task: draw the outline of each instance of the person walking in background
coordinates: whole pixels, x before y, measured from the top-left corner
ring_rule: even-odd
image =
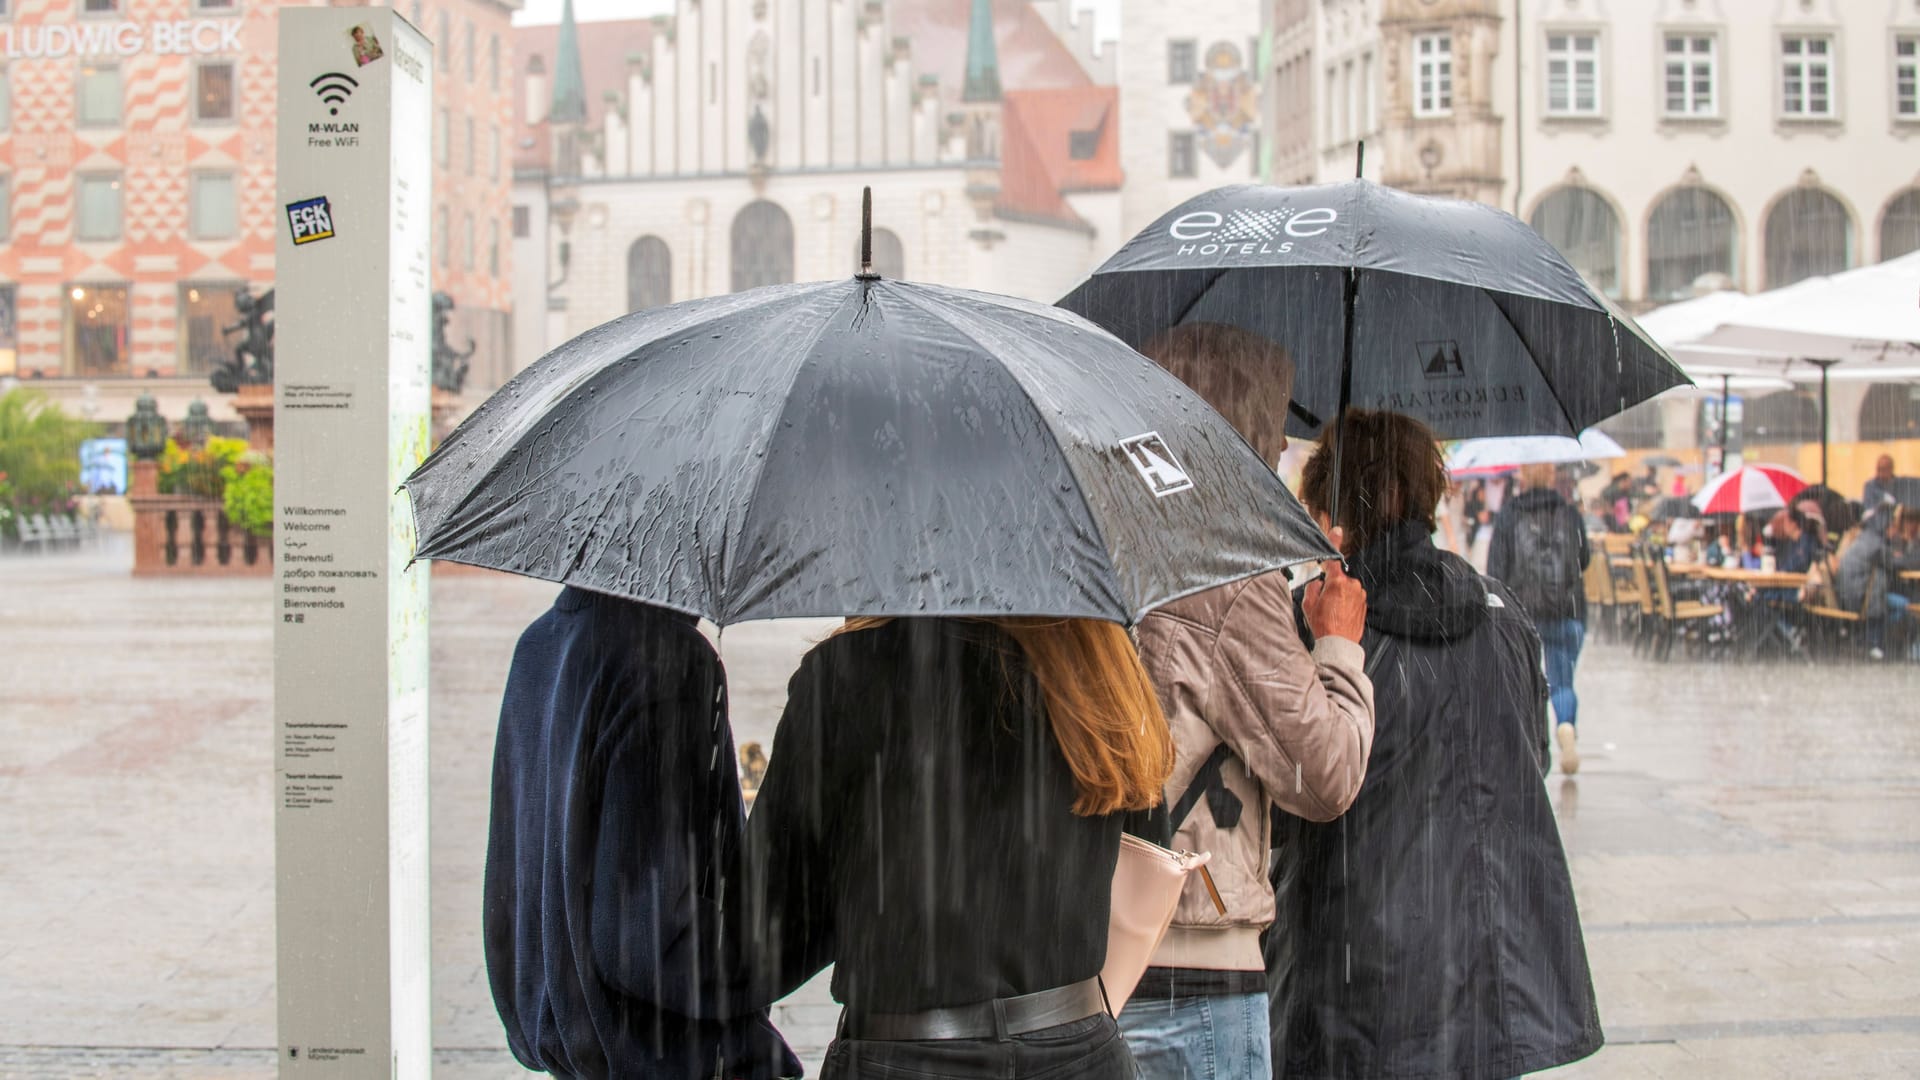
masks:
[[[1592,555],[1578,512],[1555,490],[1553,465],[1523,466],[1519,478],[1524,490],[1510,501],[1495,523],[1486,574],[1505,584],[1532,619],[1544,650],[1545,670],[1557,723],[1555,730],[1562,772],[1571,775],[1578,771],[1577,730],[1578,699],[1574,687],[1575,670],[1585,637],[1586,605],[1583,575]]]
[[[1266,941],[1272,1002],[1274,1075],[1292,1080],[1495,1080],[1563,1065],[1597,1051],[1603,1039],[1567,863],[1543,778],[1548,769],[1547,696],[1538,638],[1512,593],[1429,541],[1445,471],[1431,431],[1405,416],[1355,409],[1340,424],[1339,507],[1331,506],[1334,451],[1324,441],[1304,471],[1302,497],[1310,512],[1344,530],[1343,550],[1369,598],[1363,644],[1375,694],[1376,732],[1362,789],[1347,814],[1325,825],[1284,814],[1275,840],[1276,928]]]
[[[491,990],[515,1058],[528,1069],[577,1078],[635,1077],[698,1080],[796,1076],[801,1067],[759,1009],[747,1006],[747,973],[724,959],[720,905],[744,824],[720,661],[690,615],[568,587],[522,635],[512,659],[496,740],[489,844],[484,875],[484,950]]]
[[[795,674],[748,830],[741,943],[755,969],[755,999],[771,1003],[832,962],[832,995],[844,1005],[839,1032],[824,1061],[823,1078],[1115,1078],[1131,1076],[1133,1062],[1097,981],[1106,953],[1111,886],[1125,811],[1157,806],[1175,758],[1166,722],[1127,631],[1117,624],[1085,619],[854,619],[807,654]]]
[[[1365,593],[1333,562],[1321,580],[1308,585],[1303,614],[1312,631],[1312,650],[1301,640],[1289,576],[1276,570],[1176,600],[1146,615],[1138,629],[1140,656],[1159,697],[1176,747],[1175,769],[1165,792],[1174,818],[1174,849],[1212,853],[1209,871],[1220,904],[1197,875],[1190,879],[1166,936],[1118,1020],[1144,1080],[1271,1080],[1267,979],[1259,936],[1273,921],[1273,893],[1268,878],[1272,806],[1320,822],[1339,816],[1359,791],[1373,734],[1371,688],[1358,642],[1365,628]],[[1292,366],[1287,354],[1246,331],[1208,324],[1183,324],[1143,350],[1230,419],[1266,461],[1284,452]]]

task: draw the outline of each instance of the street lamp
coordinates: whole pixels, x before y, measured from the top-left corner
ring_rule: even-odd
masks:
[[[136,410],[126,421],[126,436],[129,451],[135,458],[146,461],[156,460],[165,449],[168,427],[166,420],[159,413],[156,401],[151,394],[143,394],[136,400]]]
[[[199,446],[205,443],[210,433],[212,424],[207,406],[203,400],[197,398],[188,405],[187,415],[181,426],[181,441],[187,445]]]

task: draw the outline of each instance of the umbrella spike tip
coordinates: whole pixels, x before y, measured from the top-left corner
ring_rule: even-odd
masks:
[[[878,277],[872,270],[872,191],[870,186],[863,186],[860,247],[860,264],[857,276],[863,280],[872,280]]]

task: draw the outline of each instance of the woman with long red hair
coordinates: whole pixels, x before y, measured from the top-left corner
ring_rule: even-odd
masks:
[[[795,676],[748,829],[747,947],[758,967],[757,996],[771,1002],[833,963],[832,995],[845,1006],[839,1032],[824,1066],[826,1080],[872,1076],[1110,1078],[1132,1075],[1131,1058],[1097,984],[1107,941],[1109,892],[1120,841],[1122,811],[1156,806],[1173,763],[1167,724],[1126,630],[1094,619],[855,619],[808,653]]]

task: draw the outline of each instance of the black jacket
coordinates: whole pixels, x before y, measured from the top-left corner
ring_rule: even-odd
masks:
[[[748,949],[761,965],[761,995],[773,1001],[832,961],[832,995],[855,1012],[909,1012],[1036,992],[1092,978],[1104,963],[1111,881],[1120,842],[1121,816],[1083,817],[1071,813],[1076,786],[1017,644],[987,624],[941,619],[899,619],[879,627],[830,637],[807,654],[794,678],[747,831],[754,938]]]
[[[1353,559],[1354,572],[1368,591],[1367,669],[1374,682],[1376,733],[1361,793],[1343,817],[1322,825],[1287,816],[1275,839],[1278,919],[1267,940],[1275,1075],[1290,1080],[1413,1080],[1418,1077],[1499,1080],[1580,1059],[1598,1049],[1602,1036],[1566,860],[1543,779],[1547,766],[1547,692],[1538,637],[1505,590],[1432,544],[1424,528],[1404,524]]]
[[[490,836],[484,882],[484,941],[489,981],[513,1054],[526,1067],[568,1077],[712,1078],[721,1061],[726,1080],[798,1075],[799,1064],[761,1013],[748,1007],[744,972],[731,977],[721,962],[718,905],[727,860],[737,855],[743,815],[719,660],[689,616],[568,588],[519,640],[504,696],[495,753]]]
[[[1557,533],[1557,542],[1576,555],[1578,568],[1584,572],[1590,561],[1590,550],[1583,522],[1577,509],[1551,489],[1530,489],[1508,500],[1495,521],[1488,554],[1488,576],[1511,585],[1519,563],[1534,557],[1535,553],[1519,550],[1523,545],[1516,542],[1516,527],[1522,516],[1544,519],[1547,527]],[[1569,588],[1558,595],[1539,598],[1529,606],[1528,614],[1536,621],[1574,619],[1584,622],[1587,616],[1584,584],[1577,576]]]

